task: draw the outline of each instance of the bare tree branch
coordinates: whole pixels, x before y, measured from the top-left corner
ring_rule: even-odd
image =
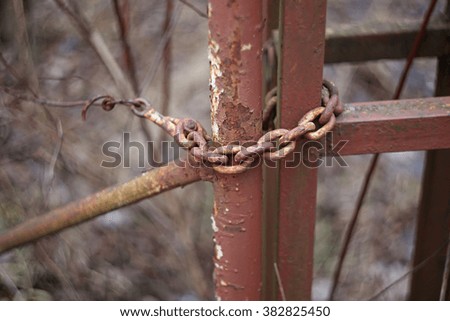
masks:
[[[119,4],[120,0],[113,0],[114,9],[119,27],[120,32],[120,36],[125,64],[127,68],[129,76],[132,82],[134,93],[137,93],[138,89],[138,83],[135,66],[135,61],[131,49],[128,38],[129,30],[129,0],[124,0],[122,6]]]
[[[14,0],[13,5],[17,26],[17,39],[18,45],[20,49],[19,54],[21,64],[20,73],[22,80],[25,80],[28,87],[29,87],[33,94],[37,95],[39,91],[39,83],[37,77],[36,71],[33,63],[28,34],[26,21],[25,12],[22,0]]]
[[[444,301],[448,299],[447,296],[450,274],[450,236],[449,236],[446,255],[445,265],[440,295],[440,301]],[[448,5],[449,9],[450,9],[450,4]]]
[[[155,57],[149,69],[147,74],[144,79],[141,86],[139,96],[143,96],[144,94],[150,86],[157,72],[160,63],[163,57],[165,47],[172,35],[174,31],[177,22],[181,14],[182,9],[178,5],[175,11],[170,20],[170,23],[164,34],[161,38],[155,51],[156,52]]]
[[[39,97],[30,97],[29,95],[17,92],[7,87],[1,87],[0,85],[0,90],[18,99],[35,103],[41,105],[52,107],[59,107],[63,108],[80,107],[86,105],[86,100],[70,101],[54,101]],[[95,104],[98,105],[100,104]]]
[[[57,5],[72,21],[86,41],[87,41],[97,54],[107,69],[113,79],[120,94],[125,97],[131,97],[135,96],[130,82],[118,64],[100,33],[90,24],[74,3],[71,9],[63,0],[54,0]]]
[[[181,2],[198,14],[200,16],[207,19],[208,17],[208,16],[205,12],[198,8],[188,1],[186,0],[178,0]]]

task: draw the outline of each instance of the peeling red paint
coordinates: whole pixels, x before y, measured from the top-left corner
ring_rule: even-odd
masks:
[[[262,68],[261,63],[262,29],[257,27],[262,24],[262,4],[256,1],[237,2],[233,1],[211,0],[209,4],[209,46],[211,73],[210,81],[211,89],[211,115],[214,140],[219,143],[242,142],[258,139],[262,133],[261,123],[262,111]],[[214,235],[216,252],[214,256],[216,293],[217,298],[223,300],[260,300],[261,282],[261,223],[262,181],[261,168],[237,175],[226,175],[218,174],[214,183],[215,199],[213,218]]]
[[[280,128],[294,128],[298,121],[306,112],[320,105],[320,97],[324,51],[326,0],[308,0],[306,1],[287,1],[283,3],[280,39],[282,48],[280,59],[281,76],[279,74],[280,120]],[[285,297],[289,300],[309,300],[311,296],[313,269],[313,255],[317,176],[317,169],[311,169],[304,165],[293,168],[286,168],[282,160],[279,175],[279,201],[278,267]]]

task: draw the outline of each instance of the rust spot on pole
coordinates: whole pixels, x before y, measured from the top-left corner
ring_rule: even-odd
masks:
[[[214,141],[223,144],[233,142],[244,143],[249,140],[256,141],[262,134],[261,122],[262,110],[262,70],[261,61],[262,39],[262,4],[258,1],[233,1],[211,0],[209,4],[209,47],[212,134]],[[261,217],[262,187],[261,168],[236,175],[218,175],[214,183],[215,201],[212,222],[215,244],[215,273],[216,295],[218,300],[260,300],[261,282]]]

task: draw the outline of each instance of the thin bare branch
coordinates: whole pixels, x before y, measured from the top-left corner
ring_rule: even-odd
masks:
[[[123,184],[100,191],[85,198],[49,212],[41,216],[36,217],[8,230],[3,234],[0,235],[0,254],[12,249],[60,231],[64,229],[86,221],[116,209],[135,203],[139,201],[156,195],[166,191],[198,181],[202,179],[207,180],[211,174],[210,170],[204,167],[198,168],[191,167],[186,161],[178,160],[167,165],[147,172],[142,175]]]
[[[169,37],[165,45],[163,52],[163,68],[162,91],[162,96],[161,113],[165,115],[169,114],[170,95],[171,87],[171,74],[172,52],[171,47],[172,37]],[[173,0],[166,0],[166,9],[165,18],[162,27],[162,34],[164,35],[169,32],[170,24],[173,13]],[[159,141],[162,141],[164,139],[165,133],[161,132],[159,136]]]
[[[169,113],[168,109],[170,100],[171,62],[172,55],[171,48],[172,37],[169,37],[164,47],[163,54],[163,80],[162,93],[163,98],[161,110],[162,114],[167,114]],[[173,12],[173,0],[166,0],[166,12],[164,21],[162,27],[162,34],[164,35],[169,32],[170,24]]]
[[[15,297],[20,300],[25,300],[25,299],[18,288],[15,283],[1,266],[0,267],[0,284],[4,287],[11,297]]]
[[[47,252],[43,245],[38,243],[36,247],[36,253],[39,260],[51,273],[55,275],[58,280],[63,286],[64,290],[71,301],[72,300],[80,300],[80,297],[75,288],[73,284],[70,280],[65,272],[61,270],[61,269],[50,256]]]
[[[170,23],[167,30],[161,38],[155,51],[156,52],[155,56],[146,76],[145,77],[140,90],[139,96],[143,96],[153,81],[156,75],[158,68],[163,57],[165,47],[167,43],[171,37],[181,14],[182,8],[181,6],[177,6],[175,12],[171,18]]]
[[[55,147],[49,164],[48,167],[45,172],[43,182],[43,189],[45,192],[48,197],[51,187],[54,177],[56,163],[60,154],[62,145],[64,132],[63,133],[62,123],[60,119],[58,119],[57,122],[57,129],[58,139]]]
[[[57,101],[49,100],[45,98],[35,97],[31,97],[28,95],[14,91],[7,87],[0,87],[0,90],[12,96],[17,99],[32,102],[41,105],[51,107],[69,108],[74,107],[80,107],[86,105],[86,100],[70,101]]]
[[[0,61],[4,66],[9,73],[18,81],[20,81],[22,80],[20,75],[18,71],[12,66],[8,63],[6,59],[0,51]],[[30,90],[31,92],[31,87]]]
[[[448,241],[445,241],[438,249],[429,256],[422,261],[409,271],[393,282],[387,286],[385,287],[380,291],[369,299],[371,301],[378,299],[381,296],[394,286],[398,284],[404,280],[410,275],[416,272],[422,268],[433,258],[440,253],[443,248],[447,245]]]
[[[356,225],[358,221],[359,215],[363,204],[364,198],[366,194],[375,171],[377,162],[380,154],[375,154],[372,159],[370,163],[369,167],[363,181],[362,187],[358,196],[356,206],[353,212],[349,223],[345,232],[344,240],[339,256],[337,265],[334,273],[332,286],[329,297],[330,301],[334,299],[339,282],[344,262],[347,255],[348,249],[353,236]]]
[[[132,82],[134,92],[137,93],[138,89],[138,84],[135,66],[134,56],[133,56],[131,48],[129,44],[128,36],[129,32],[129,0],[124,0],[122,5],[120,5],[120,0],[112,0],[115,13],[119,27],[120,33],[120,37],[122,46],[124,61],[128,71],[129,76]]]
[[[135,95],[129,81],[112,54],[106,43],[100,33],[91,25],[89,23],[86,18],[78,8],[74,2],[72,3],[72,7],[70,7],[62,0],[54,0],[58,7],[71,19],[73,23],[78,29],[80,33],[94,50],[107,69],[113,79],[120,94],[125,97],[133,97]]]
[[[283,301],[286,301],[286,297],[282,281],[281,276],[279,271],[278,266],[276,262],[274,262],[274,269],[278,284],[281,297]]]
[[[445,266],[442,283],[440,295],[440,301],[444,301],[448,299],[447,297],[447,293],[449,284],[450,272],[450,236],[449,236],[446,255]],[[450,9],[450,4],[449,7]]]
[[[205,12],[198,8],[188,1],[186,0],[178,0],[181,2],[198,14],[200,16],[207,19],[208,17],[208,16]]]
[[[20,47],[19,53],[20,61],[22,65],[20,72],[21,78],[26,81],[27,86],[29,87],[33,94],[37,95],[39,88],[39,83],[37,77],[36,71],[34,67],[27,29],[27,25],[26,21],[25,12],[22,0],[14,0],[13,5],[17,26],[17,38],[19,49]]]

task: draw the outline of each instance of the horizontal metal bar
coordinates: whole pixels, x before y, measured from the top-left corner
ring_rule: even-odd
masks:
[[[402,21],[395,20],[386,22],[370,22],[363,24],[358,24],[340,25],[335,29],[327,28],[326,33],[325,63],[360,62],[371,60],[388,59],[399,59],[406,58],[417,34],[421,21],[417,20]],[[442,13],[431,20],[428,27],[422,44],[417,54],[417,57],[432,57],[441,56],[450,53],[450,47],[446,45],[446,40],[450,33],[450,21]]]
[[[338,149],[339,141],[348,141],[340,151],[336,150],[341,155],[393,152],[419,150],[426,150],[450,148],[450,97],[439,97],[435,98],[416,99],[393,101],[386,101],[346,104],[344,113],[339,116],[331,140],[329,135],[326,142],[327,147],[320,152],[328,155],[332,154],[333,148]]]
[[[119,208],[135,203],[139,201],[159,194],[166,191],[198,181],[202,179],[207,180],[211,173],[211,169],[205,168],[192,168],[188,163],[183,160],[178,160],[168,164],[167,166],[156,168],[123,184],[105,189],[89,196],[81,200],[70,203],[65,206],[55,209],[47,213],[24,222],[0,234],[0,254],[16,247],[21,246],[38,239],[60,231],[64,229],[86,221]]]
[[[370,22],[362,24],[355,24],[339,25],[336,29],[332,28],[326,28],[325,63],[360,62],[384,59],[403,59],[407,57],[412,46],[419,29],[421,22],[420,20],[410,20],[406,21]],[[423,41],[417,53],[417,57],[432,57],[443,56],[450,53],[450,47],[446,45],[447,38],[450,33],[450,20],[441,14],[431,19]],[[275,42],[278,42],[278,31],[273,32]]]

